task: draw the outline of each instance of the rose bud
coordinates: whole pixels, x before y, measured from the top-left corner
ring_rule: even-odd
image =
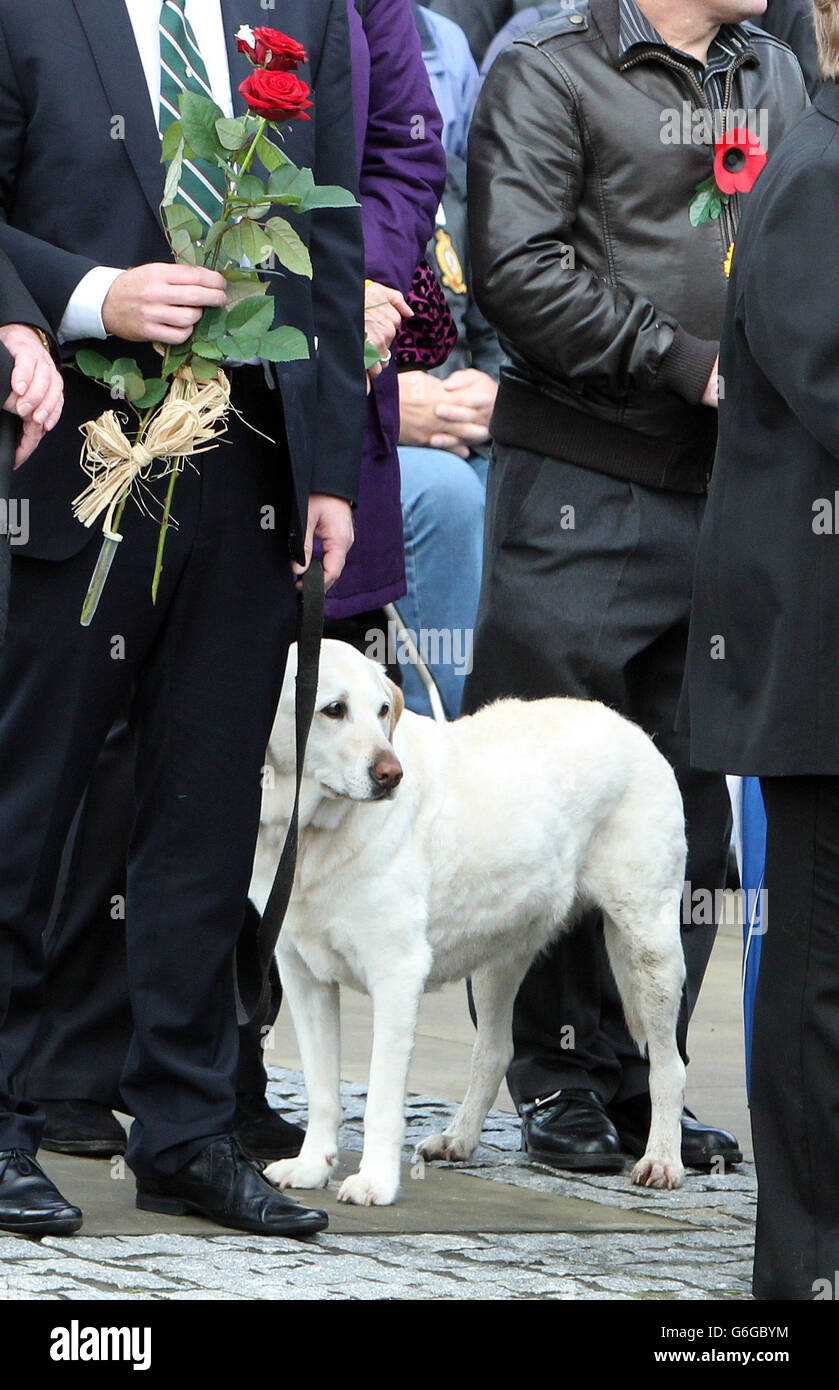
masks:
[[[297,41],[277,30],[266,26],[260,26],[255,29],[243,24],[238,31],[236,37],[238,50],[246,55],[255,66],[274,71],[291,71],[307,59],[306,51]]]
[[[279,31],[265,26],[261,26],[254,29],[255,43],[258,64],[272,71],[291,71],[307,60],[306,52],[300,43]]]

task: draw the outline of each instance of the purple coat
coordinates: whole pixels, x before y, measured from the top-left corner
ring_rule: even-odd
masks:
[[[353,102],[359,165],[367,277],[407,293],[433,231],[435,216],[445,183],[445,156],[440,139],[442,122],[432,95],[413,16],[411,0],[367,0],[364,27],[352,0],[348,0],[353,68]],[[395,363],[383,371],[373,384],[368,400],[358,505],[354,514],[356,536],[344,572],[326,600],[327,618],[338,618],[373,609],[402,596],[406,592],[398,459],[399,407]]]

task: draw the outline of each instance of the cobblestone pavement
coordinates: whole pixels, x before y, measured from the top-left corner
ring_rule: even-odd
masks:
[[[477,1177],[585,1199],[616,1208],[648,1211],[690,1224],[665,1232],[577,1234],[393,1235],[349,1236],[326,1233],[309,1243],[223,1234],[211,1237],[175,1235],[47,1238],[39,1243],[0,1236],[0,1300],[159,1299],[171,1300],[376,1299],[749,1300],[756,1187],[751,1164],[721,1177],[689,1173],[682,1191],[667,1194],[629,1189],[627,1177],[561,1176],[544,1166],[528,1164],[518,1150],[519,1126],[515,1116],[493,1111],[484,1130],[485,1142],[465,1171]],[[440,1126],[456,1107],[427,1095],[409,1098],[407,1155],[419,1137]],[[269,1096],[289,1119],[306,1121],[300,1073],[272,1068]],[[345,1120],[340,1142],[344,1149],[360,1150],[364,1087],[344,1085]]]

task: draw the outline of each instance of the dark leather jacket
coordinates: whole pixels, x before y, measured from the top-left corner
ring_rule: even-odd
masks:
[[[469,191],[475,297],[509,354],[491,427],[494,439],[652,486],[701,493],[711,472],[717,412],[699,404],[718,348],[726,291],[724,230],[717,220],[692,227],[688,210],[697,185],[712,172],[713,144],[690,139],[692,113],[707,113],[707,101],[690,67],[656,49],[639,50],[620,63],[618,0],[592,0],[573,11],[546,18],[502,52],[489,72],[475,112],[470,140]],[[728,111],[757,112],[768,153],[809,104],[801,72],[789,48],[749,25],[750,44],[728,76]],[[670,143],[675,118],[690,137]]]

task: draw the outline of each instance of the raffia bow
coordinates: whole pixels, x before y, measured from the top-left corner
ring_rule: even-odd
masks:
[[[226,419],[230,406],[230,383],[221,368],[213,381],[197,382],[188,366],[174,374],[168,394],[136,441],[132,443],[121,426],[126,417],[112,410],[80,426],[84,439],[80,464],[92,481],[73,501],[74,516],[88,528],[105,512],[104,532],[112,533],[115,509],[137,480],[149,478],[155,461],[165,465],[155,476],[163,476],[171,471],[177,460],[212,449],[226,427]]]

